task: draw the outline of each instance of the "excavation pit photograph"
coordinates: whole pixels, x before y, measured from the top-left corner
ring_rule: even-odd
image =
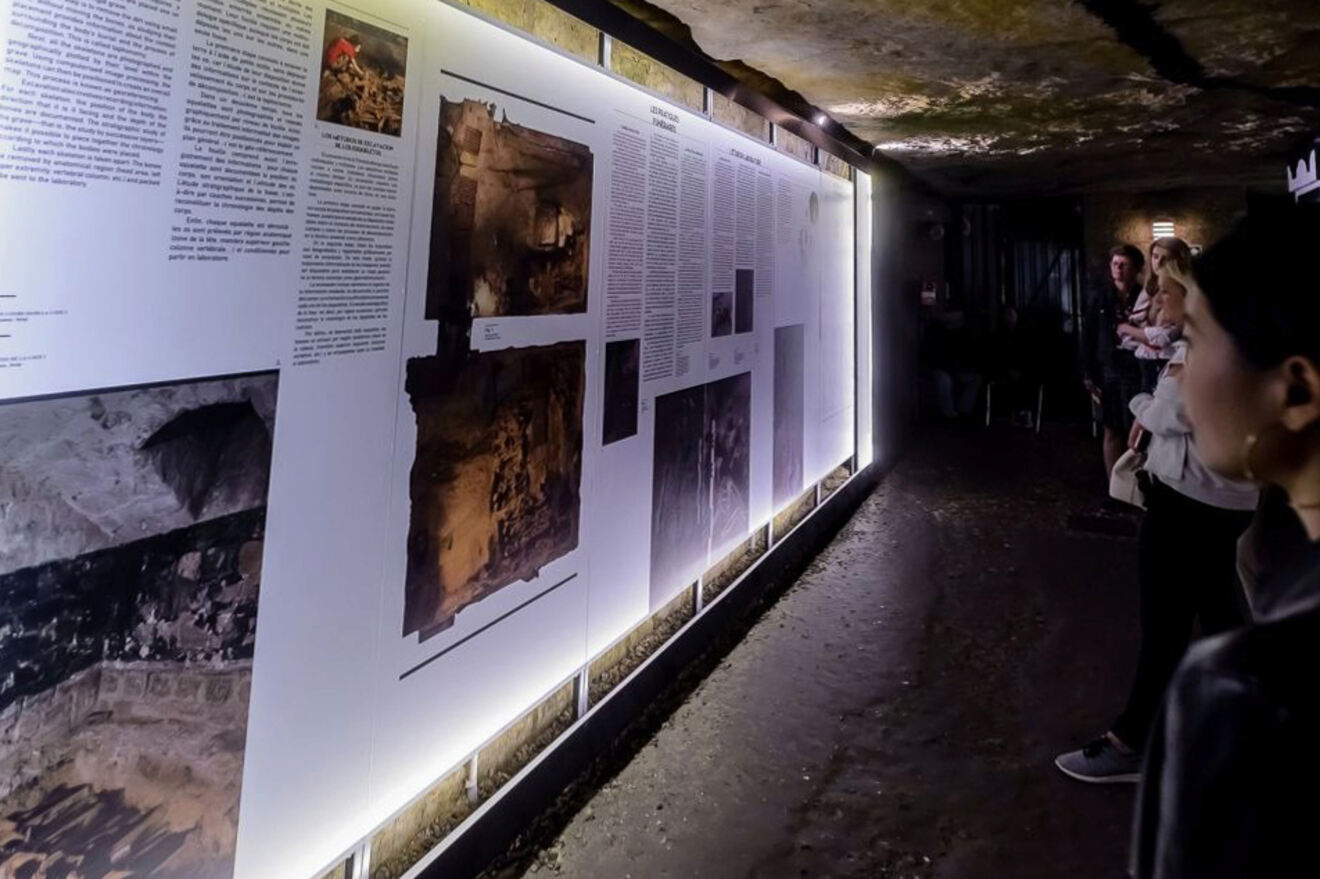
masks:
[[[545,565],[577,548],[581,495],[585,342],[567,342],[554,345],[467,354],[456,362],[438,355],[408,360],[406,388],[416,421],[417,441],[410,482],[411,503],[403,633],[425,640],[450,627],[460,610],[515,582],[534,579]]]
[[[584,313],[587,308],[593,155],[587,146],[511,122],[495,106],[474,100],[452,101],[441,99],[427,304],[427,318],[466,314],[472,318]]]
[[[278,376],[270,373],[27,400],[0,405],[0,606],[0,666],[11,671],[0,682],[0,876],[48,879],[226,879],[232,875],[258,603]]]

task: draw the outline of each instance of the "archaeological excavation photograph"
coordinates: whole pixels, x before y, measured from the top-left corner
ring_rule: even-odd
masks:
[[[474,318],[582,313],[587,307],[593,156],[587,146],[510,122],[495,106],[472,100],[455,102],[441,99],[426,316],[434,320],[446,314],[467,314]]]
[[[0,876],[30,879],[226,879],[232,875],[260,580],[278,376],[275,372],[27,400],[0,405],[0,650],[0,798]]]
[[[602,444],[607,445],[635,435],[638,429],[639,382],[640,376],[640,339],[630,339],[606,342],[604,390],[604,420]]]
[[[321,67],[317,111],[317,120],[398,137],[402,132],[402,118],[406,86],[407,38],[380,27],[333,10],[327,10],[321,49]]]
[[[775,509],[780,509],[798,496],[803,487],[804,409],[804,327],[800,324],[775,327],[774,342],[773,444],[773,502]]]
[[[734,332],[738,334],[751,332],[754,327],[754,271],[749,269],[736,269],[735,274],[735,309]]]
[[[460,610],[515,582],[534,579],[543,567],[578,547],[585,379],[585,342],[577,341],[546,346],[411,358],[407,365],[406,390],[416,421],[416,450],[410,478],[410,511],[403,633],[424,640],[448,628]]]
[[[652,607],[664,602],[698,574],[711,553],[718,553],[746,535],[749,521],[750,373],[741,374],[656,397],[651,527],[650,590]]]

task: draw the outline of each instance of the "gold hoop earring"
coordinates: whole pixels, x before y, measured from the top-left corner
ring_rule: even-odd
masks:
[[[1258,442],[1258,436],[1254,433],[1250,433],[1244,438],[1243,447],[1243,471],[1247,480],[1252,481],[1257,481],[1257,477],[1252,466],[1252,455]]]

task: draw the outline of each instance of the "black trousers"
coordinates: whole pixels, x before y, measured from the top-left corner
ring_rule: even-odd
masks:
[[[1190,643],[1194,621],[1199,621],[1202,636],[1210,636],[1244,624],[1236,564],[1236,541],[1252,520],[1253,512],[1221,509],[1193,500],[1152,478],[1145,493],[1147,509],[1140,528],[1138,546],[1141,639],[1138,663],[1126,706],[1110,730],[1128,746],[1141,751],[1170,680]]]

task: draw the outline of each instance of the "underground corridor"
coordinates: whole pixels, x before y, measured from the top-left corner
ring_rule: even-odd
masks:
[[[1320,0],[0,0],[0,543],[0,879],[1282,879],[1320,875],[1312,841],[1320,816],[1320,396]]]
[[[1082,786],[1064,777],[1051,764],[1056,753],[1082,745],[1121,704],[1136,651],[1136,540],[1068,528],[1068,517],[1094,495],[1097,467],[1093,440],[1074,426],[1052,426],[1038,434],[1013,430],[930,428],[809,567],[677,703],[660,725],[625,743],[588,789],[559,803],[559,813],[487,877],[554,875],[577,877],[1058,877],[1114,879],[1124,876],[1134,797],[1132,786]]]

